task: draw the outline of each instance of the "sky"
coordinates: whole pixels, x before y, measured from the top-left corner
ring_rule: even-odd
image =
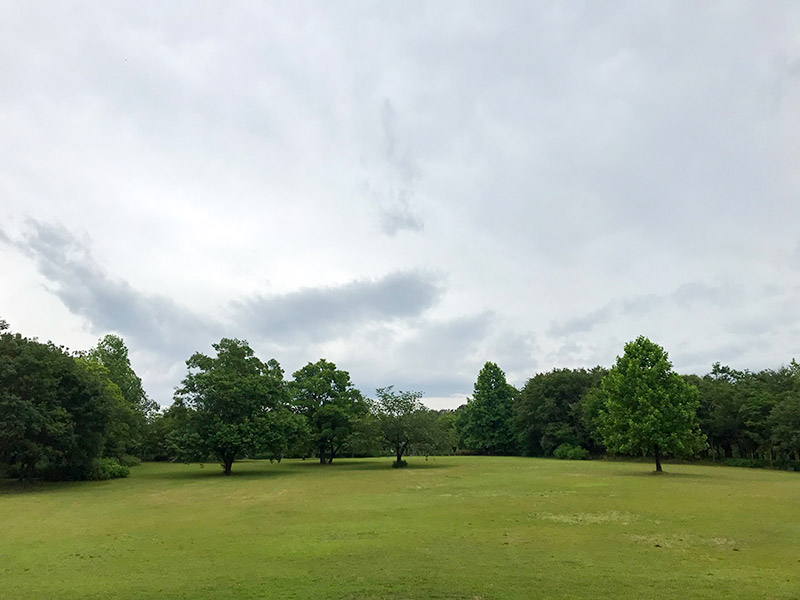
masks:
[[[627,342],[642,334],[666,348],[677,372],[704,374],[718,361],[742,369],[778,368],[800,353],[800,2],[788,1],[658,2],[541,2],[2,2],[0,11],[0,315],[17,333],[87,350],[108,332],[123,336],[148,395],[167,406],[193,352],[211,353],[221,337],[246,338],[262,360],[277,359],[288,374],[323,357],[345,369],[366,396],[383,386],[423,391],[431,408],[455,408],[469,397],[483,363],[496,362],[515,386],[551,368],[611,366]]]

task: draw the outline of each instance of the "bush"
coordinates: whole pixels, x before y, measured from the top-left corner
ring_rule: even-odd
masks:
[[[122,466],[127,467],[132,467],[137,466],[141,464],[141,460],[137,457],[129,454],[125,454],[119,458],[119,462]]]
[[[408,464],[406,460],[400,459],[402,460],[396,461],[395,460],[392,464],[392,468],[403,468],[407,467]]]
[[[122,465],[116,458],[100,458],[94,460],[92,464],[88,479],[95,480],[110,480],[108,479],[127,477],[129,474],[129,467]]]
[[[559,446],[554,450],[553,455],[556,459],[577,460],[586,460],[589,456],[589,451],[579,446],[575,446],[565,443]]]

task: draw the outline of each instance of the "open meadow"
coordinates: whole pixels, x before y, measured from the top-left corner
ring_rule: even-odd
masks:
[[[128,479],[99,482],[39,484],[26,488],[16,482],[0,481],[0,599],[401,598],[525,599],[530,598],[800,598],[800,474],[765,470],[667,464],[663,476],[653,476],[651,464],[601,461],[563,461],[525,458],[453,457],[430,459],[411,457],[407,469],[390,469],[390,459],[342,460],[326,467],[309,460],[235,462],[232,477],[221,477],[219,466],[152,463],[133,468]]]

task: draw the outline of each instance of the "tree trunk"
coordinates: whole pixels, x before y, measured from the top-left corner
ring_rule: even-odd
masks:
[[[402,450],[399,448],[397,448],[396,451],[396,457],[398,465],[399,465],[402,459]]]
[[[231,468],[234,461],[234,459],[230,459],[226,458],[223,463],[224,469],[224,475],[226,476],[230,476],[231,474]]]
[[[662,472],[662,470],[660,448],[658,444],[654,444],[654,455],[656,467],[656,472],[658,473]]]

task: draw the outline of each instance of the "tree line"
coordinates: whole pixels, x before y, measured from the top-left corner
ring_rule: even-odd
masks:
[[[652,455],[659,471],[661,457],[693,457],[741,466],[772,466],[800,470],[800,365],[794,360],[776,370],[738,371],[716,363],[705,376],[675,374],[664,349],[641,336],[625,346],[625,351],[610,370],[600,366],[589,369],[557,369],[531,377],[520,390],[506,383],[502,370],[495,363],[487,363],[479,374],[472,399],[455,411],[460,450],[482,454],[509,454],[564,458],[586,458],[610,453],[637,456]]]
[[[472,397],[458,409],[434,411],[423,406],[421,391],[397,391],[391,386],[376,389],[374,398],[366,397],[355,387],[348,373],[324,358],[304,366],[287,379],[277,360],[261,361],[246,341],[226,338],[213,345],[214,354],[195,353],[186,361],[187,371],[169,407],[160,410],[143,390],[141,380],[131,367],[126,346],[120,337],[108,334],[89,352],[76,352],[11,333],[5,321],[0,321],[0,476],[28,479],[100,479],[123,476],[141,460],[219,462],[225,475],[232,474],[235,461],[246,457],[279,460],[290,456],[331,464],[338,456],[393,456],[392,466],[405,467],[407,455],[471,454],[518,455],[579,459],[608,454],[651,456],[660,472],[662,458],[697,457],[747,466],[777,466],[800,469],[800,368],[795,361],[777,370],[738,371],[717,364],[704,377],[676,375],[664,349],[643,337],[628,343],[612,368],[558,369],[532,376],[520,390],[509,384],[500,366],[488,361],[477,376]]]

